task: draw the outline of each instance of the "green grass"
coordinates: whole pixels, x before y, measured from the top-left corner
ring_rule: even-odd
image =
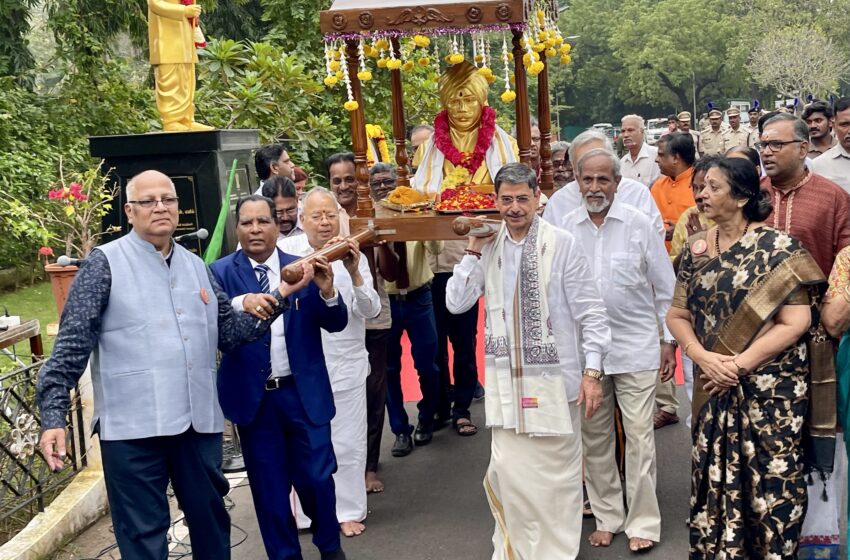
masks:
[[[10,315],[19,315],[22,322],[33,319],[38,319],[40,323],[40,329],[45,353],[49,355],[55,338],[47,335],[47,324],[58,322],[58,316],[50,282],[42,282],[29,287],[19,289],[12,292],[0,293],[0,313],[5,314],[5,307]],[[28,355],[29,349],[27,343],[22,343],[16,346],[17,352]],[[9,361],[0,356],[0,361]]]

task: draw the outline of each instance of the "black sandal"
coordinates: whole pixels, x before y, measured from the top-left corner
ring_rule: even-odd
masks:
[[[460,418],[454,422],[454,428],[458,435],[465,437],[473,436],[477,434],[478,430],[477,426],[473,424],[471,420],[467,418]]]

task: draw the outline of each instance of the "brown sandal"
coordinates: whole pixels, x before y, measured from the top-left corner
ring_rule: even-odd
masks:
[[[454,422],[454,428],[458,435],[465,437],[473,436],[477,434],[478,430],[477,426],[473,424],[471,420],[466,418],[460,418]]]

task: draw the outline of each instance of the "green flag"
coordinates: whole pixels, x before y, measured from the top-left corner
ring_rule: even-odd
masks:
[[[237,160],[234,158],[231,168],[225,193],[221,204],[221,208],[218,216],[216,226],[209,243],[203,256],[204,263],[208,265],[214,262],[220,257],[223,239],[225,233],[227,216],[230,208],[230,197],[237,167]]]

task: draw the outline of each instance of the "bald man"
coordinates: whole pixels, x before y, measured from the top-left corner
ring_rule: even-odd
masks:
[[[170,481],[188,524],[195,558],[230,559],[230,519],[222,501],[230,486],[221,473],[223,417],[216,396],[216,349],[226,354],[264,335],[275,318],[288,306],[287,296],[312,279],[312,267],[299,285],[281,284],[279,290],[261,296],[268,311],[262,321],[236,311],[199,257],[172,241],[178,222],[178,199],[171,179],[156,171],[145,171],[127,182],[124,210],[133,229],[121,238],[92,250],[80,267],[69,294],[52,354],[43,368],[36,389],[42,420],[41,450],[51,471],[64,468],[69,391],[76,386],[90,359],[94,395],[94,430],[99,434],[106,486],[116,540],[122,557],[130,559],[165,559],[168,555],[167,532],[171,522],[166,490]]]

